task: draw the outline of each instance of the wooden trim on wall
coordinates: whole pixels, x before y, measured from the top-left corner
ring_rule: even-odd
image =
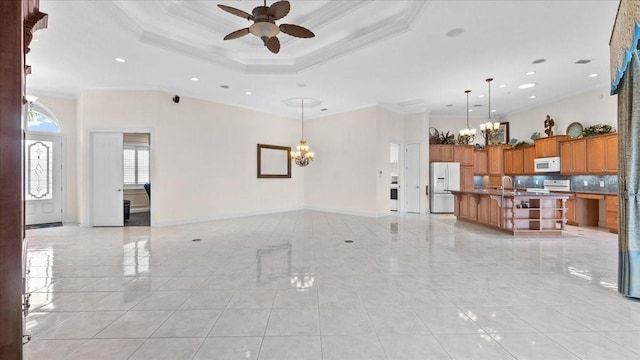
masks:
[[[2,86],[0,93],[0,171],[1,175],[0,180],[0,359],[15,360],[22,359],[22,252],[23,230],[22,171],[22,119],[24,84],[23,20],[22,16],[23,4],[22,0],[2,0],[0,4],[0,35],[2,46],[0,54],[0,82]]]
[[[2,86],[0,93],[0,174],[0,249],[0,360],[21,360],[23,356],[23,294],[24,290],[23,277],[24,204],[23,199],[23,118],[26,68],[25,56],[34,31],[46,27],[46,15],[38,11],[39,0],[1,0],[0,5],[0,36],[2,47],[0,54],[0,82]]]

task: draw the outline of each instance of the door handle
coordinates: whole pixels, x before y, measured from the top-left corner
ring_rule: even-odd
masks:
[[[121,192],[123,190],[121,189],[117,189],[118,192]]]

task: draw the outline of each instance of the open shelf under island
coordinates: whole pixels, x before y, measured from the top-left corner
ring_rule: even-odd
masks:
[[[569,194],[547,193],[542,193],[519,191],[487,189],[475,189],[473,190],[450,191],[455,196],[454,211],[457,219],[475,223],[513,234],[561,234],[565,227],[566,219],[566,201],[569,197]]]

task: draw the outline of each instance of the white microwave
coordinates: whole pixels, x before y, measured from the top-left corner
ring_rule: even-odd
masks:
[[[547,157],[545,158],[534,158],[534,168],[536,173],[541,172],[560,172],[560,157]]]

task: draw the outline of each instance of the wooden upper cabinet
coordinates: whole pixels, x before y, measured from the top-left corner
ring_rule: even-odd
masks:
[[[516,175],[520,175],[524,174],[524,149],[520,148],[515,148],[517,149],[513,149],[513,173]]]
[[[527,174],[525,171],[525,162],[524,158],[525,148],[519,147],[520,148],[509,149],[505,149],[503,158],[504,160],[504,175],[522,175]],[[533,166],[533,160],[531,160],[532,164]]]
[[[493,145],[486,147],[488,152],[488,171],[489,175],[498,176],[502,176],[503,170],[503,149],[502,145]]]
[[[560,156],[559,142],[567,139],[567,135],[557,135],[543,138],[539,138],[534,140],[535,146],[535,158],[552,157],[556,157]]]
[[[429,155],[430,162],[454,162],[454,145],[430,145],[429,150],[430,154]]]
[[[507,149],[503,151],[503,160],[504,174],[506,175],[510,175],[514,174],[514,167],[513,169],[514,161],[514,149]]]
[[[560,169],[561,174],[587,174],[587,139],[576,139],[560,142],[561,171]]]
[[[473,166],[475,175],[488,175],[488,150],[473,150]]]
[[[587,172],[590,174],[617,174],[618,168],[618,139],[617,134],[612,134],[593,137],[587,139]]]
[[[618,174],[618,138],[617,134],[606,137],[606,171],[607,173]]]
[[[523,173],[526,174],[530,175],[535,174],[535,165],[534,161],[535,157],[535,146],[528,146],[522,148],[523,154]]]
[[[474,164],[473,160],[473,153],[474,149],[472,145],[458,145],[454,147],[454,162],[459,162],[461,166],[471,166]]]

